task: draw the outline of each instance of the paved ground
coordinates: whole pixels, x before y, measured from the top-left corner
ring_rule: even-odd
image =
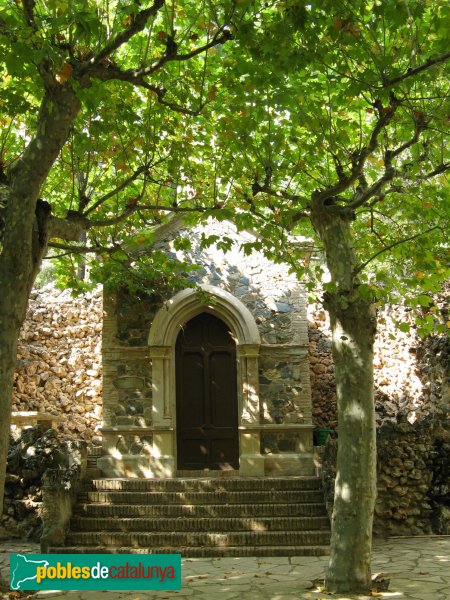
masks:
[[[175,592],[74,592],[38,592],[32,597],[42,600],[46,598],[72,600],[154,600],[158,599],[227,600],[241,599],[248,600],[346,600],[350,598],[361,600],[373,600],[373,597],[412,600],[450,600],[450,537],[439,537],[397,538],[374,542],[373,573],[383,573],[382,577],[390,580],[389,591],[377,593],[371,596],[328,595],[316,589],[311,589],[311,582],[322,576],[327,561],[327,557],[255,558],[188,559],[183,560],[183,586],[181,591]],[[37,544],[23,543],[16,540],[0,541],[0,575],[4,581],[9,582],[9,553],[28,552],[40,553]],[[18,598],[17,593],[4,593],[3,598]]]

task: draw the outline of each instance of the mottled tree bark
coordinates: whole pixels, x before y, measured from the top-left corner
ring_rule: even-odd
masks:
[[[80,107],[80,102],[70,86],[56,86],[46,92],[41,105],[36,133],[22,155],[12,166],[7,174],[7,184],[6,206],[3,212],[4,226],[1,244],[0,263],[0,415],[0,516],[3,511],[3,501],[7,453],[8,449],[13,379],[16,361],[17,342],[21,326],[25,318],[29,295],[47,246],[48,236],[47,226],[50,215],[50,206],[38,202],[41,188],[63,145]]]
[[[326,587],[328,591],[347,592],[368,591],[371,579],[372,522],[376,495],[376,449],[373,383],[373,349],[376,319],[375,309],[372,301],[361,297],[358,291],[359,283],[354,275],[356,261],[350,229],[352,214],[332,205],[319,204],[312,208],[312,221],[324,245],[332,284],[330,290],[324,295],[325,307],[330,315],[332,331],[332,348],[336,376],[338,419],[338,448],[331,544],[331,554],[326,577]]]
[[[356,299],[350,299],[346,308],[342,308],[340,296],[327,298],[326,305],[330,314],[332,330],[332,346],[336,377],[338,413],[338,443],[337,470],[332,521],[331,555],[326,580],[327,589],[334,591],[367,591],[371,578],[371,550],[373,513],[376,495],[376,458],[375,419],[373,389],[373,363],[374,319],[373,308],[368,302]]]

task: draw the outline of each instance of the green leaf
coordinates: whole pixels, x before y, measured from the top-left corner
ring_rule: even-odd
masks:
[[[421,294],[423,295],[419,295],[418,300],[419,304],[423,307],[427,307],[431,305],[433,302],[432,298],[431,298],[428,296]]]

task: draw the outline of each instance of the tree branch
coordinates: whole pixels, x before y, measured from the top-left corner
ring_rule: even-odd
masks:
[[[426,62],[414,68],[410,68],[403,74],[383,82],[382,89],[387,89],[408,78],[413,77],[426,70],[434,66],[447,61],[450,57],[450,52],[448,52],[436,57],[428,59]]]
[[[308,201],[307,197],[293,194],[283,191],[277,191],[265,184],[261,185],[257,182],[253,182],[252,189],[253,196],[261,192],[273,197],[280,199],[284,199],[293,201],[301,203],[306,205]]]
[[[351,170],[349,174],[342,174],[337,183],[321,190],[316,190],[313,194],[313,200],[318,201],[324,200],[335,197],[350,187],[362,174],[367,158],[375,151],[378,146],[378,138],[381,132],[391,121],[400,103],[395,97],[391,97],[391,104],[387,107],[383,107],[380,101],[376,101],[374,105],[378,112],[378,117],[371,135],[368,146],[363,147],[360,151],[355,154]]]
[[[137,205],[133,204],[128,206],[121,214],[111,219],[99,220],[90,220],[77,212],[73,211],[69,211],[65,219],[50,214],[48,225],[48,232],[49,238],[56,238],[63,239],[67,241],[78,241],[83,233],[94,227],[106,227],[121,223],[137,210]]]
[[[213,37],[211,41],[206,44],[191,51],[185,54],[166,54],[162,56],[152,65],[143,68],[136,71],[137,76],[145,77],[159,70],[165,63],[174,61],[181,62],[186,61],[198,55],[203,53],[217,45],[222,44],[232,39],[232,35],[226,25],[220,27]]]
[[[372,200],[367,206],[371,209],[378,203],[385,199],[389,194],[394,193],[405,193],[405,188],[400,185],[392,185],[387,189],[382,190],[379,194],[374,196]]]
[[[393,86],[408,78],[413,77],[434,66],[446,62],[450,57],[450,51],[436,57],[428,59],[425,63],[409,69],[404,73],[390,79],[382,80],[382,85],[379,86],[372,84],[361,78],[356,77],[353,73],[350,75],[338,70],[332,64],[323,63],[324,67],[331,70],[340,76],[346,78],[346,79],[355,81],[373,89],[376,90],[388,89]]]
[[[60,243],[56,242],[49,242],[48,247],[64,250],[68,251],[69,253],[82,254],[87,253],[104,254],[106,253],[111,254],[121,249],[117,246],[109,247],[105,247],[97,245],[88,247],[88,246],[73,245]]]
[[[202,212],[214,210],[219,210],[223,207],[219,206],[191,207],[176,206],[156,205],[141,205],[137,205],[137,210],[154,211],[163,211],[173,213]]]
[[[118,80],[130,83],[135,86],[144,88],[152,92],[157,96],[158,102],[176,112],[183,114],[194,116],[198,116],[203,108],[204,103],[197,110],[193,110],[168,101],[163,98],[167,92],[166,89],[149,83],[144,79],[142,75],[136,75],[137,71],[132,69],[124,71],[116,66],[107,66],[97,65],[89,70],[88,76],[94,78],[104,81]]]
[[[48,222],[48,238],[54,238],[63,239],[67,241],[72,241],[77,242],[83,233],[88,230],[87,219],[76,213],[69,213],[68,217],[64,218],[58,217],[54,215],[50,215]]]
[[[100,206],[109,199],[127,187],[131,183],[137,179],[141,174],[149,170],[153,165],[153,163],[150,163],[143,165],[137,169],[127,178],[123,181],[115,188],[109,192],[102,196],[90,207],[82,214],[86,217]]]
[[[426,180],[443,173],[450,169],[450,163],[442,163],[432,171],[424,175],[419,175],[418,178],[422,180]]]
[[[107,42],[103,49],[101,49],[89,63],[81,68],[81,72],[86,72],[91,66],[95,66],[101,63],[104,59],[108,57],[115,51],[131,39],[135,35],[144,29],[150,17],[155,16],[165,3],[165,0],[155,0],[152,6],[137,13],[134,17],[132,15],[132,21],[128,28],[120,33],[112,39]]]
[[[355,195],[355,200],[348,205],[347,208],[353,210],[363,205],[371,198],[380,192],[384,184],[392,180],[400,172],[392,166],[392,159],[398,156],[418,142],[421,132],[426,129],[426,125],[422,119],[416,119],[414,135],[407,141],[393,150],[386,150],[384,154],[385,170],[384,175],[367,189],[358,194]]]
[[[205,102],[196,110],[189,109],[164,99],[167,89],[148,83],[144,78],[159,70],[168,62],[184,62],[198,55],[206,52],[213,47],[232,39],[232,35],[227,26],[223,25],[215,33],[211,41],[185,54],[177,54],[175,44],[175,53],[167,52],[151,65],[143,68],[123,70],[115,65],[104,65],[100,63],[112,52],[106,52],[106,48],[87,64],[80,67],[77,71],[77,75],[81,80],[86,77],[99,79],[103,81],[118,80],[127,82],[155,93],[159,103],[176,112],[197,117],[205,106]],[[133,28],[133,24],[129,29],[118,36],[106,47],[116,49],[141,29],[136,29],[125,39],[124,34],[130,32]],[[157,4],[156,0],[153,8]]]
[[[388,251],[397,246],[427,234],[437,229],[443,229],[439,226],[435,226],[424,231],[406,238],[399,240],[383,248],[362,264],[356,267],[353,272],[353,277],[355,277],[371,262],[380,255],[387,251]]]
[[[358,195],[358,198],[354,201],[352,203],[348,204],[346,208],[350,210],[354,210],[365,204],[368,200],[380,192],[385,183],[393,179],[397,172],[396,170],[391,167],[386,169],[382,177],[379,179],[366,190],[362,194]]]
[[[26,21],[28,25],[34,32],[37,28],[34,16],[35,0],[22,0],[23,9]]]
[[[110,219],[100,220],[88,220],[87,223],[88,229],[95,227],[105,227],[118,224],[126,220],[130,216],[137,210],[137,205],[133,204],[134,205],[130,205],[119,215]]]

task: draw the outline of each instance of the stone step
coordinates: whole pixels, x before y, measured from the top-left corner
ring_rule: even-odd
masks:
[[[197,478],[201,477],[208,478],[235,478],[239,477],[239,471],[234,469],[222,470],[202,469],[204,470],[175,470],[175,477],[180,478]]]
[[[327,516],[315,517],[258,517],[249,518],[234,517],[228,518],[219,517],[205,518],[158,518],[154,519],[144,518],[122,518],[118,519],[78,517],[72,519],[70,528],[74,531],[107,531],[136,532],[208,532],[212,531],[223,532],[247,531],[251,532],[282,531],[329,530],[329,522]]]
[[[198,518],[205,517],[265,517],[276,516],[281,517],[294,516],[326,516],[326,509],[322,501],[314,503],[295,503],[285,504],[281,503],[247,504],[211,504],[205,505],[183,504],[162,504],[158,505],[140,504],[80,503],[75,506],[74,514],[93,517],[125,518],[130,517],[194,517]]]
[[[323,493],[317,490],[294,491],[263,490],[259,491],[243,491],[187,492],[139,492],[105,491],[99,492],[95,491],[83,493],[78,497],[80,501],[109,503],[116,504],[136,504],[213,504],[226,503],[230,504],[261,503],[273,503],[278,502],[283,503],[302,502],[311,503],[323,501]]]
[[[178,553],[193,557],[322,555],[327,553],[330,538],[329,523],[324,504],[321,482],[317,477],[242,478],[220,472],[200,477],[196,476],[170,479],[135,479],[98,477],[86,482],[75,507],[65,548],[55,548],[54,552],[121,553]],[[95,467],[91,466],[88,473],[92,474]]]
[[[180,554],[184,557],[188,558],[221,557],[252,557],[275,556],[321,556],[329,554],[329,545],[296,546],[282,545],[253,546],[201,547],[186,547],[182,548],[162,546],[163,547],[148,547],[106,546],[78,546],[53,547],[49,548],[49,553],[66,554],[87,554],[91,553],[102,554],[164,554],[171,553]]]
[[[84,477],[85,481],[90,483],[93,479],[100,477],[102,473],[101,470],[95,467],[88,466],[86,469]]]
[[[94,479],[91,484],[85,486],[86,491],[148,491],[152,492],[163,491],[167,492],[204,491],[250,491],[255,492],[260,491],[321,490],[321,480],[316,477],[291,477],[287,478],[267,478],[263,479],[257,478],[192,478],[158,479],[101,478]]]
[[[136,547],[134,548],[159,546],[182,549],[182,547],[204,547],[253,546],[324,546],[329,544],[331,534],[327,531],[288,531],[252,532],[159,532],[134,533],[106,531],[96,532],[79,532],[69,531],[66,540],[67,546],[75,545],[86,546],[91,545]]]

